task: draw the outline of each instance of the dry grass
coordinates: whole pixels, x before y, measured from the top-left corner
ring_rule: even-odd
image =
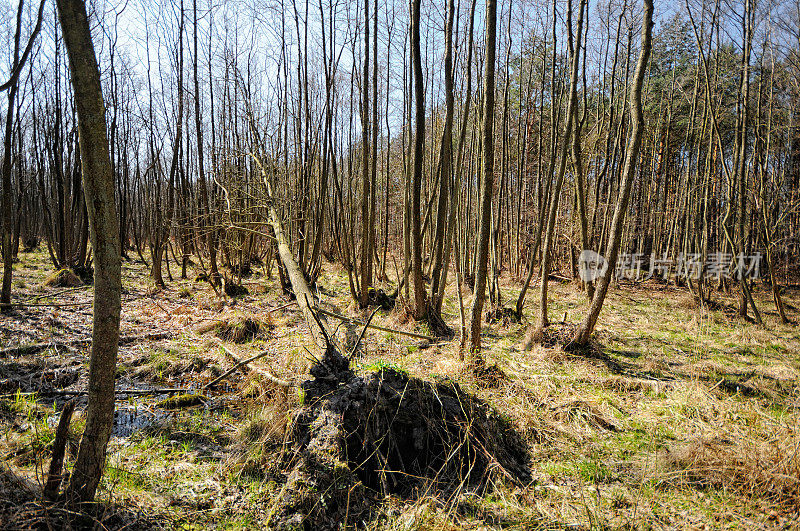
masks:
[[[235,310],[225,311],[215,319],[201,323],[195,327],[195,331],[202,334],[211,333],[224,341],[240,344],[259,338],[264,338],[268,336],[269,332],[274,326],[271,314],[267,313],[260,314]]]
[[[83,283],[79,277],[75,273],[70,270],[65,268],[54,272],[45,278],[41,285],[47,287],[61,287],[66,288],[79,287],[83,285]]]
[[[759,499],[789,513],[797,514],[800,508],[800,425],[796,412],[782,423],[770,423],[762,429],[748,429],[735,424],[727,424],[716,433],[703,436],[693,441],[681,442],[668,450],[665,459],[668,470],[664,476],[665,480],[703,488],[722,488],[750,499]]]
[[[483,336],[484,358],[503,373],[500,378],[478,378],[459,359],[458,332],[454,341],[421,348],[418,341],[390,332],[368,330],[353,365],[362,374],[387,365],[428,381],[450,379],[503,413],[529,446],[534,483],[524,487],[497,484],[490,495],[443,500],[433,494],[410,503],[393,496],[381,502],[368,524],[371,529],[532,529],[548,526],[656,528],[789,528],[800,526],[798,499],[800,411],[800,334],[795,326],[780,324],[767,290],[757,285],[754,293],[766,323],[761,327],[730,317],[723,308],[736,306],[735,298],[715,293],[719,307],[696,308],[685,290],[663,285],[623,286],[610,292],[595,335],[597,349],[615,363],[561,350],[558,339],[525,352],[520,348],[538,307],[530,294],[520,323],[485,323]],[[115,448],[111,462],[127,484],[114,491],[120,500],[145,507],[153,514],[178,514],[172,524],[217,528],[259,528],[264,504],[270,505],[279,494],[289,457],[283,444],[290,412],[301,402],[294,393],[282,398],[270,387],[236,373],[230,377],[226,407],[218,410],[216,398],[195,424],[183,424],[190,412],[176,412],[177,428]],[[273,353],[260,361],[282,378],[307,372],[311,359],[304,347],[314,350],[301,317],[292,308],[270,311],[287,303],[273,280],[257,278],[260,288],[229,308],[206,286],[177,281],[153,298],[133,298],[123,315],[174,330],[179,339],[136,354],[143,359],[138,365],[130,353],[121,352],[121,362],[131,367],[125,377],[136,378],[140,369],[183,385],[209,380],[212,361],[227,369],[231,363],[214,344],[201,342],[192,330],[199,324],[251,319],[272,327],[270,333],[232,348],[242,359],[267,348]],[[586,297],[569,284],[550,283],[553,333],[568,330],[586,314]],[[320,280],[323,307],[364,319],[365,315],[351,303],[346,274],[338,265],[325,264]],[[426,326],[415,322],[400,298],[394,310],[375,314],[374,324],[427,334]],[[457,330],[460,324],[456,290],[453,282],[446,287],[443,313],[448,324]],[[183,431],[202,441],[213,427],[218,447],[188,449],[170,438]],[[123,282],[132,293],[143,292],[147,271],[130,268]],[[791,319],[800,320],[800,291],[786,292]],[[29,286],[39,286],[47,267],[32,272],[21,267],[19,273]],[[504,277],[500,280],[504,301],[514,301],[520,285]],[[344,343],[361,328],[332,322],[338,341]],[[464,291],[466,312],[472,296]],[[188,285],[193,296],[179,296]]]
[[[236,474],[256,478],[280,477],[282,467],[286,466],[289,431],[291,427],[291,414],[298,405],[297,395],[282,389],[264,385],[254,380],[252,387],[261,391],[256,397],[248,402],[243,413],[243,417],[236,429],[231,447],[232,456],[225,464]]]

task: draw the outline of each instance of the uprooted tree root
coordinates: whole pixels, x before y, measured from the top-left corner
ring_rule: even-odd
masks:
[[[367,501],[371,492],[411,499],[436,494],[451,497],[465,491],[483,491],[501,477],[523,485],[530,479],[529,456],[525,444],[509,423],[482,401],[466,393],[454,382],[427,382],[388,368],[365,377],[357,376],[349,369],[347,360],[330,347],[323,360],[312,369],[315,379],[304,382],[305,406],[295,413],[291,437],[298,460],[286,483],[271,523],[279,529],[339,529],[340,525],[355,524],[369,512]]]

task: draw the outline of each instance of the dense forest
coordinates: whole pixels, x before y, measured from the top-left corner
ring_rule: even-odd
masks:
[[[570,0],[465,0],[390,2],[371,0],[126,0],[18,0],[0,5],[2,288],[0,292],[0,493],[0,528],[120,528],[419,529],[592,527],[796,527],[800,482],[800,357],[800,2],[744,0],[680,0],[676,3]]]

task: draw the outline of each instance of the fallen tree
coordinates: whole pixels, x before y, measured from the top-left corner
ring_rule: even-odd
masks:
[[[369,513],[371,493],[392,494],[414,499],[437,491],[453,497],[468,490],[482,490],[492,483],[489,479],[502,477],[523,485],[529,480],[527,448],[508,421],[496,414],[488,404],[466,393],[454,382],[430,383],[389,368],[364,376],[356,375],[332,338],[323,313],[314,311],[314,299],[286,238],[273,198],[269,172],[257,155],[252,155],[262,173],[267,194],[269,222],[273,229],[280,258],[318,350],[310,372],[312,377],[301,384],[304,400],[303,406],[293,413],[289,442],[292,447],[291,471],[269,516],[269,527],[276,529],[337,529],[363,519]]]

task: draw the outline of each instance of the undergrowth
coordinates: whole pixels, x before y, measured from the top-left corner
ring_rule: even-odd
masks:
[[[358,473],[373,509],[354,525],[372,529],[550,528],[555,527],[610,528],[799,527],[800,389],[800,336],[794,326],[779,324],[766,288],[753,292],[767,322],[763,327],[729,318],[723,309],[736,301],[717,293],[721,309],[697,308],[683,290],[665,286],[621,287],[611,291],[594,336],[600,357],[562,351],[559,345],[586,312],[585,296],[572,285],[552,283],[551,319],[555,324],[545,341],[526,352],[522,347],[537,307],[529,301],[520,323],[502,319],[484,325],[484,358],[500,369],[491,382],[478,378],[458,359],[459,314],[454,283],[445,290],[444,316],[456,333],[455,341],[423,345],[399,332],[429,333],[425,326],[413,323],[401,295],[393,309],[377,312],[373,322],[396,331],[367,331],[354,364],[358,377],[391,373],[435,386],[452,381],[466,394],[488,404],[524,443],[530,462],[530,479],[522,485],[500,475],[491,478],[489,488],[444,494],[445,489],[418,489],[414,497],[392,486],[398,473],[376,473],[378,457],[352,450],[354,461],[369,462],[371,472]],[[297,412],[310,403],[304,392],[284,392],[243,368],[204,394],[202,402],[178,405],[164,422],[112,441],[96,519],[107,527],[156,528],[263,528],[299,459],[292,438]],[[275,279],[267,280],[256,267],[250,280],[251,294],[238,299],[234,308],[221,306],[210,285],[183,280],[154,296],[163,309],[144,297],[122,310],[129,326],[151,324],[177,331],[172,340],[134,345],[120,351],[119,385],[162,385],[198,389],[233,365],[216,340],[242,359],[269,350],[256,364],[284,379],[308,372],[314,349],[300,316],[282,295]],[[64,515],[36,501],[51,450],[54,421],[63,402],[42,394],[13,393],[14,386],[34,389],[84,383],[69,371],[86,371],[86,352],[46,351],[40,355],[0,360],[0,451],[3,457],[1,514],[31,522],[70,522]],[[347,276],[338,264],[326,264],[319,279],[329,309],[364,320],[368,315],[351,304]],[[40,287],[49,272],[45,258],[33,254],[38,269],[20,268],[18,290],[49,296],[56,288]],[[124,287],[131,293],[145,293],[148,287],[144,265],[125,262]],[[73,423],[66,461],[72,461],[83,420],[79,410]],[[515,300],[520,285],[504,277],[500,280],[503,300]],[[360,333],[360,328],[334,322],[339,340]],[[123,405],[155,408],[160,397],[139,397]],[[783,295],[792,308],[800,307],[800,294],[790,289]],[[390,444],[379,449],[387,460],[401,454]],[[204,334],[196,329],[206,323],[224,323]],[[2,337],[19,345],[21,339],[2,329]],[[472,294],[464,290],[464,304],[468,312]],[[75,297],[90,296],[90,291],[75,290]],[[390,409],[377,418],[392,419]],[[41,326],[43,334],[59,325]],[[380,288],[392,294],[393,285]]]

